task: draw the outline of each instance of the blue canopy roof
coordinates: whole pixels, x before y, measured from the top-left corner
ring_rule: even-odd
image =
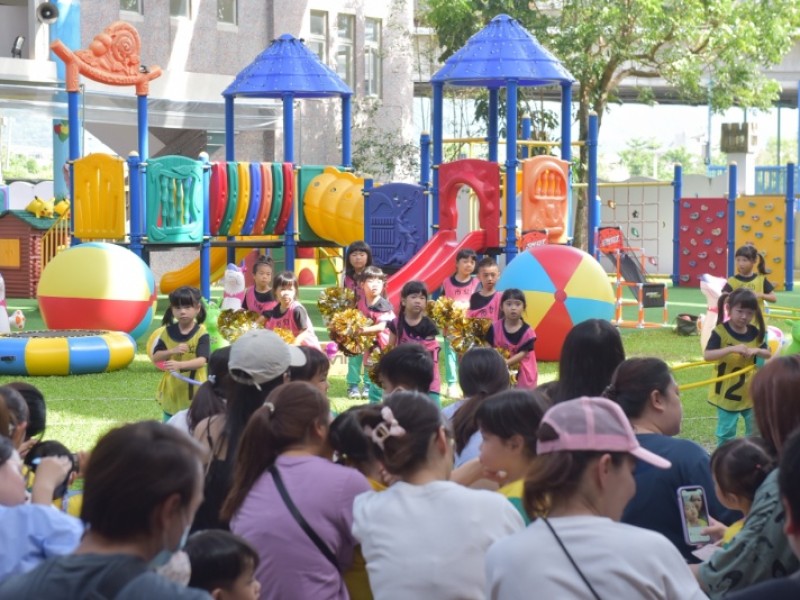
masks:
[[[431,79],[433,83],[439,82],[460,86],[495,88],[504,87],[509,80],[516,80],[518,86],[525,87],[548,85],[555,83],[575,81],[573,77],[554,55],[540,45],[534,36],[507,14],[499,14],[486,27],[471,37],[463,47],[452,55]]]
[[[274,41],[245,68],[238,74],[234,80],[222,93],[225,97],[236,96],[267,98],[281,98],[285,93],[290,93],[299,98],[309,98],[352,95],[352,91],[342,79],[330,68],[321,62],[317,56],[307,48],[302,41],[288,34],[284,34]]]

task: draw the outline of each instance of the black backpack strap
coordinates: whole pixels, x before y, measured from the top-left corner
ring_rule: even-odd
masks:
[[[96,585],[95,592],[98,597],[113,600],[122,590],[125,586],[138,577],[148,571],[147,563],[141,559],[133,557],[120,562],[105,573]]]
[[[325,557],[334,567],[339,573],[340,571],[338,560],[332,551],[307,522],[290,497],[276,466],[274,464],[268,469],[272,476],[278,491],[281,497],[292,516],[310,539]]]

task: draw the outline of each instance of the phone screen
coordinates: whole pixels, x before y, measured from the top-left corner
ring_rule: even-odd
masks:
[[[699,545],[711,542],[710,536],[700,533],[709,525],[709,516],[706,498],[704,490],[701,486],[691,486],[689,487],[683,487],[678,490],[678,499],[681,516],[683,521],[684,537],[687,543],[691,545]]]

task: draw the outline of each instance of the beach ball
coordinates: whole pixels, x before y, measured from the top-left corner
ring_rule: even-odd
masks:
[[[50,329],[85,329],[119,331],[140,335],[148,329],[153,317],[154,303],[157,299],[153,274],[144,261],[131,251],[117,245],[97,242],[90,242],[71,247],[57,254],[48,264],[42,273],[37,290],[38,303],[46,326]]]
[[[498,290],[517,288],[524,292],[526,300],[525,321],[536,330],[537,338],[534,349],[537,360],[558,361],[566,335],[575,324],[591,318],[610,320],[614,316],[615,298],[611,284],[602,266],[589,254],[571,246],[553,245],[544,245],[529,248],[518,255],[504,269],[497,286]]]

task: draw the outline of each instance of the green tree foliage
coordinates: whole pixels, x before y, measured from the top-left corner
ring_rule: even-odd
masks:
[[[788,162],[798,162],[798,151],[797,140],[790,137],[782,137],[780,147],[780,158],[778,155],[778,141],[777,137],[772,137],[767,140],[766,146],[758,154],[756,160],[756,164],[760,166],[771,166],[784,165]]]
[[[364,98],[353,102],[353,119],[352,162],[354,170],[359,173],[368,174],[380,181],[392,181],[397,178],[408,179],[419,173],[419,150],[415,144],[404,141],[401,132],[394,128],[382,129],[377,126],[377,115],[381,104],[378,99]]]
[[[617,102],[617,89],[625,78],[636,78],[645,81],[661,78],[671,85],[677,95],[689,102],[709,103],[717,112],[732,106],[768,107],[779,92],[779,85],[764,75],[762,68],[777,64],[789,50],[800,22],[800,3],[794,0],[428,0],[424,20],[436,29],[445,60],[497,14],[506,13],[514,17],[563,62],[579,83],[575,94],[581,141],[587,138],[589,113],[595,111],[601,120],[609,102]],[[578,198],[576,220],[576,244],[583,245],[585,230],[585,198]],[[586,150],[581,150],[581,163],[586,165]]]
[[[665,180],[673,178],[674,164],[679,163],[683,166],[683,174],[703,174],[707,171],[701,155],[691,152],[684,146],[665,149],[654,139],[646,139],[634,138],[626,142],[626,149],[619,152],[620,162],[627,170],[630,176],[643,176]]]

